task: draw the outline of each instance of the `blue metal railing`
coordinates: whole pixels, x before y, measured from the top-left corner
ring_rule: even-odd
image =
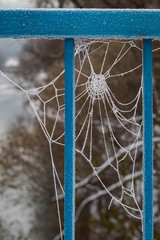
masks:
[[[153,239],[153,123],[152,94],[152,40],[144,40],[143,45],[143,183],[144,187],[143,194],[143,239],[146,240]]]
[[[42,38],[65,38],[65,224],[65,240],[75,240],[74,232],[75,212],[75,102],[74,58],[74,38],[80,37],[81,38],[134,38],[144,39],[143,44],[143,125],[143,137],[144,141],[143,152],[143,179],[144,185],[143,208],[143,240],[153,240],[153,149],[153,138],[152,134],[153,130],[152,115],[152,39],[160,38],[160,11],[154,10],[40,10],[0,10],[0,38],[33,38],[37,37]]]
[[[74,39],[66,39],[65,42],[65,210],[64,214],[65,226],[65,239],[67,240],[71,239],[75,239],[75,204],[75,100],[74,102],[75,96],[75,92],[74,61]]]

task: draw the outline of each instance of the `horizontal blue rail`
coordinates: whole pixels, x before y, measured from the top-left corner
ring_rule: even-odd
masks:
[[[145,39],[152,38],[160,38],[160,10],[91,10],[49,10],[41,9],[37,10],[33,9],[34,10],[28,9],[30,10],[0,10],[0,38],[36,38],[34,37],[42,38],[74,38],[78,37],[103,38],[141,38]]]

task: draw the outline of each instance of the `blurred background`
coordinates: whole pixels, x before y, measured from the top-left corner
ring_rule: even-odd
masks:
[[[50,155],[48,143],[31,107],[25,94],[0,75],[0,111],[1,115],[0,122],[0,196],[0,240],[51,240],[59,233],[59,229]],[[0,70],[10,78],[25,89],[29,89],[47,84],[53,79],[59,75],[64,68],[64,40],[23,39],[19,40],[9,39],[0,39]],[[131,217],[119,204],[113,204],[109,210],[108,208],[111,198],[105,194],[93,199],[84,205],[83,209],[76,224],[76,240],[93,240],[103,239],[112,240],[137,240],[142,238],[142,230],[141,221]],[[0,8],[149,8],[158,9],[160,6],[160,0],[97,0],[21,0],[0,0]],[[160,70],[160,51],[155,51],[153,57],[154,117],[154,174],[155,228],[154,228],[156,240],[160,239],[160,217],[159,213],[160,209],[160,202],[158,201],[160,194],[159,182],[160,176],[160,140],[158,139],[160,132],[160,86],[159,82]],[[110,86],[118,100],[124,103],[132,100],[136,94],[140,86],[141,80],[141,70],[134,72],[130,78],[124,78],[122,84],[119,79],[109,82]],[[77,209],[84,200],[103,189],[98,182],[93,176],[88,184],[84,185],[76,190],[76,203]],[[52,146],[57,169],[61,180],[63,183],[64,167],[64,147],[55,145],[57,146]],[[76,163],[76,167],[77,175],[76,179],[77,183],[92,173],[86,162],[82,160],[82,156],[77,154]],[[141,52],[137,53],[134,49],[127,58],[121,61],[117,68],[119,72],[125,71],[125,67],[133,68],[132,63],[141,63]],[[95,164],[102,162],[104,153],[101,147],[101,143],[98,139],[99,134],[97,129],[95,136],[96,142],[94,144],[95,153],[93,159]],[[107,186],[110,186],[116,182],[116,178],[110,169],[102,172],[101,177]],[[92,59],[93,66],[98,69],[104,50],[102,47],[100,51],[96,51]],[[140,186],[137,191],[139,204],[142,208],[142,177],[141,175],[135,179],[135,185]],[[123,143],[129,143],[127,133],[117,125],[114,129],[118,140],[123,135],[124,138]],[[142,167],[142,147],[140,147],[137,154],[136,171],[141,171]],[[50,127],[53,118],[57,109],[50,105],[48,113],[48,126]],[[122,175],[126,176],[130,166],[127,162],[120,170]],[[141,98],[137,110],[137,115],[141,122],[142,116],[142,103]],[[56,133],[58,137],[64,128],[64,118],[63,116]],[[119,45],[112,45],[110,52],[110,59],[114,58],[116,49]],[[64,87],[64,76],[57,81],[58,87]],[[160,47],[159,41],[153,41],[153,49]],[[77,132],[80,128],[82,118],[76,124]],[[60,203],[61,213],[63,216],[63,197]],[[43,97],[50,96],[50,88],[45,92]],[[89,66],[85,65],[85,71],[86,75],[89,71]],[[84,138],[80,138],[77,145],[81,145]],[[136,46],[142,47],[141,41],[137,41]],[[112,117],[112,123],[116,125],[116,121]],[[78,69],[78,59],[76,59],[76,65]],[[118,188],[114,194],[118,196]],[[32,100],[36,103],[36,98]],[[80,108],[77,104],[78,112]]]

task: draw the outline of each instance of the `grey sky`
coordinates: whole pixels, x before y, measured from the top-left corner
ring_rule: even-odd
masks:
[[[0,8],[29,8],[34,6],[33,3],[35,1],[31,0],[0,0]]]

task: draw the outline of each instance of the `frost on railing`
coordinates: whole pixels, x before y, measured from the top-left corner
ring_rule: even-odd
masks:
[[[78,39],[75,43],[75,69],[76,77],[75,81],[76,85],[75,93],[76,113],[76,136],[75,140],[76,146],[76,195],[79,200],[76,207],[76,222],[79,219],[83,210],[88,203],[105,196],[106,208],[110,209],[118,204],[131,216],[142,221],[143,216],[142,211],[141,189],[142,173],[142,152],[141,150],[142,144],[142,54],[141,41],[125,40],[89,39]],[[63,79],[65,71],[63,70],[59,75],[47,84],[28,90],[18,84],[1,71],[0,75],[8,81],[12,83],[26,95],[44,134],[48,142],[52,166],[55,195],[58,217],[60,234],[55,235],[54,239],[63,239],[63,208],[61,202],[64,197],[64,184],[61,171],[57,166],[59,163],[55,161],[54,150],[58,146],[65,147],[64,137],[65,133],[64,128],[64,113],[65,107],[64,98],[65,92]],[[64,162],[63,158],[58,161]]]

